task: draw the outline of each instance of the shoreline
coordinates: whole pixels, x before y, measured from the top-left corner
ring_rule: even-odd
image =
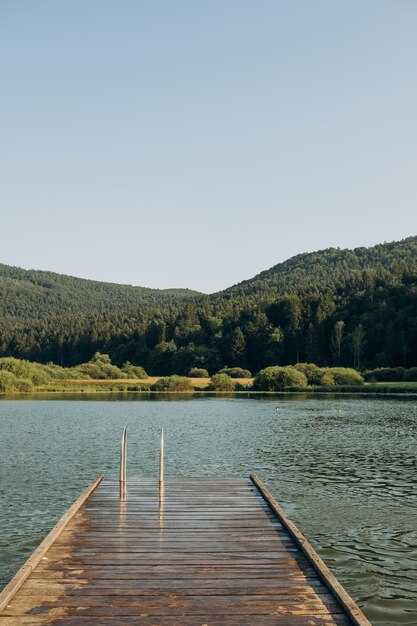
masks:
[[[238,389],[228,390],[209,390],[210,378],[193,378],[187,377],[192,387],[182,390],[169,389],[165,390],[155,390],[150,387],[162,377],[156,376],[150,376],[146,378],[124,378],[54,379],[26,390],[10,390],[0,392],[0,399],[9,398],[9,399],[46,398],[74,396],[80,397],[123,396],[131,398],[137,396],[138,398],[171,397],[189,398],[205,396],[220,397],[293,397],[297,396],[322,397],[346,397],[350,396],[373,397],[417,397],[417,382],[367,382],[363,384],[315,386],[293,386],[278,390],[257,390],[253,389],[254,378],[234,378],[233,382],[239,385]]]
[[[18,391],[14,392],[0,392],[0,400],[15,399],[36,399],[42,396],[49,398],[64,396],[77,396],[81,397],[90,396],[134,396],[143,397],[147,396],[154,397],[186,397],[191,398],[195,396],[200,397],[206,396],[213,397],[258,397],[262,396],[273,397],[293,397],[297,396],[320,397],[332,397],[336,396],[343,397],[396,397],[417,398],[417,391],[407,389],[403,391],[373,390],[336,390],[332,391],[326,390],[309,390],[261,391],[248,390],[230,391],[214,391],[199,389],[192,391],[164,391],[108,389],[90,389],[86,388],[74,390],[68,389],[52,390],[42,389],[25,392]]]

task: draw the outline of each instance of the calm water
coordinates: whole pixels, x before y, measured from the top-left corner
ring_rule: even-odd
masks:
[[[374,626],[417,625],[417,401],[402,399],[339,399],[211,398],[184,400],[93,401],[63,400],[4,400],[0,402],[0,588],[6,583],[68,506],[100,472],[113,477],[117,476],[120,435],[123,425],[129,429],[128,471],[131,475],[156,476],[160,427],[164,426],[166,435],[166,475],[246,475],[255,470],[361,607]]]

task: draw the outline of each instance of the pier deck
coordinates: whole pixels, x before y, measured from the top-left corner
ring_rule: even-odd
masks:
[[[166,478],[160,494],[157,480],[145,479],[127,482],[125,499],[120,499],[119,482],[97,479],[73,506],[0,595],[0,626],[55,624],[66,626],[106,625],[173,626],[284,626],[370,626],[368,621],[256,477],[244,479],[190,478]]]

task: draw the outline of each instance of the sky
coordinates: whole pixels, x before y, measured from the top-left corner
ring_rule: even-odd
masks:
[[[211,293],[232,285],[299,253],[326,248],[368,246],[417,234],[417,36],[417,1],[408,0],[89,0],[0,0],[0,262],[25,268],[44,269],[86,278],[160,288],[185,287]]]

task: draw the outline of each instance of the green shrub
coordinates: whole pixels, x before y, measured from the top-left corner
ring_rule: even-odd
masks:
[[[262,370],[256,375],[253,386],[255,390],[266,391],[279,391],[289,387],[298,387],[303,388],[307,386],[307,379],[304,373],[291,366],[282,367],[280,366],[271,366]]]
[[[137,383],[138,384],[128,385],[127,387],[127,391],[140,392],[146,391],[150,391],[151,387],[147,384]]]
[[[217,373],[220,374],[225,374],[232,378],[249,378],[251,377],[251,373],[249,370],[238,367],[224,367]]]
[[[16,380],[16,382],[15,387],[17,391],[24,392],[28,392],[32,391],[33,387],[32,383],[29,379],[25,379],[21,378]]]
[[[306,376],[308,385],[311,386],[326,386],[326,387],[335,385],[335,381],[333,376],[331,372],[326,368],[321,368],[313,363],[299,363],[294,366],[297,370],[301,372]]]
[[[334,385],[360,385],[364,384],[364,380],[360,373],[352,368],[334,367],[332,368],[327,368],[327,372],[331,374],[334,380]]]
[[[47,372],[40,369],[36,371],[33,371],[31,376],[30,377],[31,382],[36,386],[40,386],[49,384],[50,378]]]
[[[5,370],[0,370],[0,393],[4,393],[12,391],[16,389],[17,382],[17,378],[12,372]]]
[[[224,373],[218,373],[213,376],[210,381],[209,390],[218,391],[235,391],[235,383],[232,378],[228,375]]]
[[[401,382],[404,378],[405,372],[405,368],[401,367],[392,368],[388,367],[382,367],[365,372],[365,381],[386,382]]]
[[[89,362],[79,365],[74,368],[76,371],[81,373],[92,379],[119,379],[128,378],[127,374],[119,368],[111,364],[110,356],[97,352]]]
[[[298,371],[303,373],[306,377],[308,385],[322,385],[322,379],[326,371],[313,363],[299,363],[294,366]]]
[[[22,359],[17,359],[13,357],[5,357],[0,359],[0,370],[10,372],[17,378],[31,381],[35,385],[43,385],[48,383],[50,379],[50,376],[45,366],[37,363],[33,363]]]
[[[413,381],[413,382],[417,381],[417,367],[412,367],[407,370],[405,370],[403,380],[409,382]]]
[[[0,370],[6,371],[12,373],[16,378],[23,377],[28,378],[32,370],[31,365],[32,365],[29,361],[13,358],[15,357],[5,357],[0,359]]]
[[[123,364],[122,370],[125,375],[129,378],[147,379],[148,375],[144,368],[138,365],[134,365],[129,361]]]
[[[151,386],[151,391],[164,391],[168,392],[185,391],[193,391],[194,389],[189,378],[181,376],[173,375],[172,376],[162,377]]]
[[[188,376],[192,378],[208,378],[209,374],[207,370],[203,368],[192,367],[188,373]]]
[[[68,380],[85,379],[88,377],[84,374],[82,374],[73,367],[65,368],[50,362],[42,367],[47,374],[51,380]]]
[[[331,387],[335,385],[335,381],[333,376],[330,371],[325,371],[322,374],[319,384],[319,386],[327,387]]]
[[[239,382],[235,382],[235,391],[247,391],[251,389],[252,389],[252,386],[250,384],[246,385],[244,385]]]

